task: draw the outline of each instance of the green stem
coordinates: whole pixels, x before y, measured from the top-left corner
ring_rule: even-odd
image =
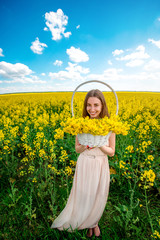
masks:
[[[152,234],[154,234],[154,231],[152,222],[151,217],[149,211],[148,204],[147,193],[146,188],[145,189],[145,198],[146,208],[149,220],[150,226],[151,226]],[[146,187],[146,180],[145,182],[145,187]]]
[[[45,222],[49,229],[49,225],[48,222],[47,222],[45,217],[44,216],[42,211],[41,210],[42,207],[41,206],[39,203],[38,199],[35,192],[34,190],[33,192],[35,196],[35,198],[39,207],[40,208],[38,208],[41,213],[42,216]]]
[[[67,190],[67,199],[69,195],[69,191],[68,180],[68,175],[66,173],[66,178]]]

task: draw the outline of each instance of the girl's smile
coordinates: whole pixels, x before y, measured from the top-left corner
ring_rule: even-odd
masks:
[[[96,97],[89,97],[87,103],[87,111],[90,116],[90,118],[99,118],[99,115],[102,109],[102,104],[100,100]]]

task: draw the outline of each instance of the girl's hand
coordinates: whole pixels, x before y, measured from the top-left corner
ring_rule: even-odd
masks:
[[[99,147],[99,149],[104,153],[111,157],[113,157],[115,152],[116,151],[112,148],[106,145]]]
[[[109,139],[109,141],[108,145],[106,145],[99,147],[101,151],[111,157],[113,157],[115,153],[115,133],[112,133]]]
[[[104,145],[100,147],[98,147],[102,150],[106,149],[105,148],[105,147],[109,147],[109,144],[105,144],[107,145]]]
[[[105,146],[103,146],[99,147],[100,150],[103,151],[105,150]],[[106,144],[106,146],[107,146],[107,145]]]
[[[89,145],[86,146],[88,150],[94,149],[96,147],[89,147]]]
[[[87,149],[87,146],[83,145],[80,144],[76,135],[75,148],[75,149],[77,153],[81,153]]]

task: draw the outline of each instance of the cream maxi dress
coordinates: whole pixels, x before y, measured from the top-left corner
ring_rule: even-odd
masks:
[[[70,232],[76,229],[80,230],[87,228],[92,228],[96,226],[102,215],[107,201],[109,191],[110,177],[108,159],[107,155],[102,152],[98,147],[89,150],[87,149],[79,155],[76,166],[72,187],[67,203],[65,207],[59,215],[54,221],[51,226],[51,228],[56,228],[60,230],[66,230]]]

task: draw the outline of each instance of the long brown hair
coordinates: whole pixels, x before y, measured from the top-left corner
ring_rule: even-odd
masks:
[[[89,97],[94,97],[98,98],[101,102],[102,106],[102,109],[100,113],[99,117],[102,118],[106,116],[110,117],[110,114],[109,114],[105,99],[104,95],[103,94],[100,90],[96,89],[92,89],[94,90],[90,90],[85,97],[83,108],[83,112],[82,116],[84,117],[88,116],[90,117],[87,111],[87,104]]]

